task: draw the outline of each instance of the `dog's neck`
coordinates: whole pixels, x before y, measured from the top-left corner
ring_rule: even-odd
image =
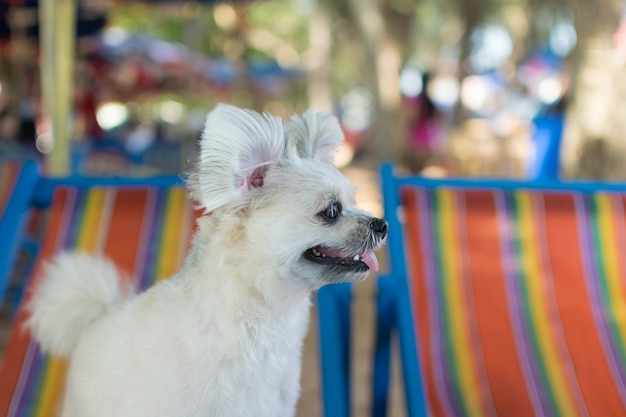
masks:
[[[191,251],[180,274],[175,279],[187,280],[186,290],[189,301],[188,307],[192,309],[200,327],[213,329],[212,334],[219,334],[225,355],[231,355],[235,352],[248,351],[247,355],[265,355],[258,352],[274,351],[295,352],[290,354],[299,355],[308,326],[311,291],[302,289],[295,291],[280,284],[283,281],[271,275],[271,271],[258,265],[244,255],[232,250],[223,250],[234,232],[223,224],[217,225],[217,220],[212,218],[201,218]]]
[[[268,260],[255,259],[254,255],[247,253],[245,245],[240,245],[245,231],[236,219],[213,216],[203,216],[198,221],[198,227],[191,251],[185,262],[185,269],[196,281],[195,286],[198,291],[224,295],[223,302],[229,302],[228,294],[239,294],[230,302],[242,304],[240,306],[232,305],[234,309],[239,308],[265,310],[278,313],[296,309],[308,308],[310,295],[313,289],[298,283]]]

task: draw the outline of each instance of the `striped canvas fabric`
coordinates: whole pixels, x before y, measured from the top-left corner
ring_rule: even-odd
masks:
[[[626,416],[626,195],[607,193],[587,194],[572,192],[465,190],[451,188],[431,189],[404,187],[401,194],[406,207],[405,243],[414,319],[426,397],[431,415],[451,417],[472,416],[530,417]]]
[[[96,188],[81,190],[73,188],[59,189],[55,194],[41,253],[33,279],[29,286],[37,285],[43,261],[61,250],[75,250],[93,253],[103,253],[130,276],[136,277],[138,287],[144,289],[162,279],[169,277],[178,270],[188,250],[197,214],[188,200],[186,190],[181,187],[168,189],[146,188],[127,189],[115,188]],[[0,374],[0,416],[13,417],[55,417],[59,415],[67,364],[63,359],[42,355],[37,345],[21,327],[25,316],[23,308],[18,314]]]

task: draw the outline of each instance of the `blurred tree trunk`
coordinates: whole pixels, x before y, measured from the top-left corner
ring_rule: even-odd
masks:
[[[614,35],[618,27],[624,0],[600,0],[592,2],[585,0],[570,0],[574,12],[578,43],[572,59],[575,69],[572,100],[568,107],[566,128],[561,152],[565,176],[581,178],[626,179],[626,116],[626,67],[623,57],[619,55],[615,47]]]
[[[348,5],[352,20],[356,25],[363,41],[366,59],[364,71],[364,75],[372,91],[376,104],[377,113],[373,138],[366,146],[367,151],[380,159],[387,160],[396,159],[404,148],[404,135],[399,122],[400,118],[400,104],[401,100],[398,82],[399,73],[404,62],[403,51],[400,45],[408,39],[408,32],[410,16],[400,13],[392,8],[389,1],[363,0],[349,0]]]
[[[484,1],[478,0],[457,0],[458,13],[463,25],[463,31],[460,40],[459,49],[458,66],[456,75],[459,83],[467,76],[468,62],[471,52],[472,43],[471,36],[484,19],[486,11],[485,12]],[[461,100],[457,100],[453,110],[453,122],[456,126],[465,120],[465,112]]]
[[[308,85],[309,107],[323,111],[332,112],[332,97],[330,85],[330,59],[331,45],[330,20],[327,14],[317,7],[312,12],[309,18],[309,40],[311,59],[315,66],[309,70],[308,79]]]

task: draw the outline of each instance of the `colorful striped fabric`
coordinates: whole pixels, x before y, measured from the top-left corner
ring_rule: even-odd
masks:
[[[93,253],[103,253],[131,276],[135,276],[137,285],[141,290],[162,279],[167,278],[177,271],[187,253],[197,214],[188,199],[186,190],[182,188],[159,189],[146,187],[129,189],[103,187],[85,190],[73,188],[60,189],[55,193],[41,253],[31,285],[37,285],[43,261],[62,250],[75,250]],[[66,364],[64,360],[46,355],[42,355],[37,345],[21,327],[25,316],[22,308],[13,330],[0,375],[0,416],[13,417],[58,417],[63,391]]]
[[[598,193],[474,190],[451,188],[428,189],[408,186],[402,189],[402,197],[406,207],[405,244],[413,312],[426,398],[432,416],[574,417],[626,415],[626,194]]]

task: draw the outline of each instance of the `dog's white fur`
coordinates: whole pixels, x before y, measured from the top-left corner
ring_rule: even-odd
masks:
[[[334,116],[310,111],[285,123],[273,116],[221,105],[209,114],[203,135],[198,169],[189,180],[193,195],[209,214],[201,217],[191,250],[179,274],[134,297],[120,284],[119,274],[110,262],[95,256],[80,254],[61,254],[51,263],[44,278],[31,298],[29,328],[44,350],[71,358],[63,413],[64,417],[242,416],[269,417],[294,416],[299,393],[302,343],[308,325],[310,293],[326,283],[363,279],[370,268],[378,269],[372,252],[382,244],[387,226],[354,207],[352,185],[332,164],[333,154],[344,138]],[[336,219],[330,207],[340,210]]]

